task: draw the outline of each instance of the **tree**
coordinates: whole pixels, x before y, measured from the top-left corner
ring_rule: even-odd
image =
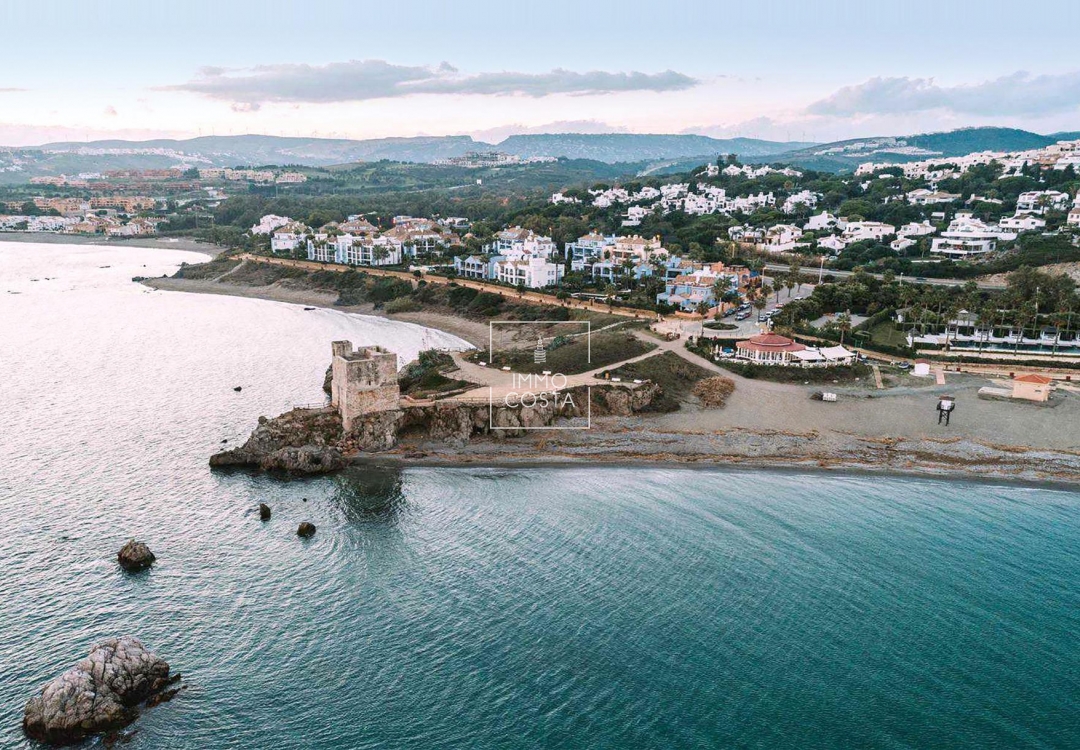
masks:
[[[849,312],[845,312],[838,315],[836,319],[836,325],[840,332],[840,345],[843,345],[845,334],[851,330],[852,324],[851,318]]]

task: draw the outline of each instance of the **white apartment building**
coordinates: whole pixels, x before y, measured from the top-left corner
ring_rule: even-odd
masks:
[[[1051,190],[1031,191],[1023,193],[1017,198],[1016,214],[1026,213],[1043,214],[1048,210],[1063,209],[1067,207],[1070,201],[1070,197],[1067,193]]]
[[[937,231],[935,227],[929,223],[930,222],[925,220],[921,223],[911,222],[900,227],[897,231],[897,235],[901,237],[921,236],[925,236],[933,234]]]
[[[258,224],[254,225],[251,229],[252,234],[268,235],[277,229],[293,222],[292,218],[274,215],[264,215],[260,220]]]
[[[520,259],[526,256],[536,256],[547,258],[556,252],[556,244],[550,237],[538,235],[531,231],[519,226],[497,232],[494,242],[485,247],[485,252],[489,254],[506,256],[510,259]]]
[[[815,208],[820,196],[808,190],[803,190],[789,196],[784,202],[781,207],[782,212],[787,213],[794,213],[803,208]]]
[[[499,281],[515,286],[522,285],[529,288],[539,289],[557,284],[562,277],[563,268],[561,264],[552,263],[541,257],[532,256],[526,259],[516,260],[497,260],[494,264],[495,278]]]
[[[1031,214],[1018,214],[1014,216],[1002,218],[998,223],[1001,228],[1006,229],[1013,230],[1017,232],[1030,231],[1035,231],[1046,227],[1046,221]]]
[[[932,253],[956,257],[965,257],[993,252],[1000,235],[995,229],[966,213],[957,216],[941,236],[933,239],[931,247]]]
[[[373,266],[398,265],[402,263],[403,257],[403,251],[401,243],[385,236],[373,238],[364,236],[355,236],[346,234],[336,238],[334,245],[336,252],[336,262],[350,265]]]
[[[906,195],[907,201],[914,205],[931,205],[956,202],[962,195],[930,190],[921,188],[908,192]]]
[[[849,222],[843,230],[843,239],[848,243],[870,240],[880,241],[886,237],[896,233],[896,228],[892,225],[885,224],[880,222],[861,221],[859,222]]]

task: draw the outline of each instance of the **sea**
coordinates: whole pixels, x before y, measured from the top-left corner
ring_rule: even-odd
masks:
[[[409,324],[261,300],[149,290],[131,278],[161,275],[204,256],[169,249],[0,242],[0,748],[30,748],[19,727],[25,700],[107,636],[135,635],[182,673],[185,689],[172,701],[146,711],[130,729],[130,750],[234,748],[538,749],[635,748],[1080,748],[1080,494],[1061,487],[857,474],[642,467],[365,468],[293,481],[246,471],[211,471],[208,456],[243,441],[260,416],[319,401],[332,339],[383,344],[408,361],[422,348],[466,346],[453,336]],[[118,570],[115,553],[131,537],[147,542],[159,559],[151,570],[130,576]],[[301,520],[318,526],[314,538],[296,537]],[[257,504],[270,505],[273,519],[260,523]]]

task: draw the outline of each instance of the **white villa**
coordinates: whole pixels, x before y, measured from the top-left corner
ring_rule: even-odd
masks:
[[[865,221],[858,222],[849,222],[843,230],[843,239],[849,243],[870,240],[880,241],[886,237],[896,233],[896,227],[879,222]]]
[[[1065,209],[1070,201],[1070,197],[1067,193],[1051,190],[1031,191],[1020,194],[1017,200],[1016,214],[1031,213],[1042,215],[1048,210],[1058,210]]]
[[[962,257],[993,252],[1000,235],[996,229],[965,213],[960,213],[950,224],[947,230],[939,237],[933,239],[930,252],[955,257]]]
[[[805,231],[831,230],[838,227],[838,218],[829,213],[824,211],[819,214],[813,216],[802,226]]]

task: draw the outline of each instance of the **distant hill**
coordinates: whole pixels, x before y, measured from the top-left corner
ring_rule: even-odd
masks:
[[[610,163],[650,160],[684,159],[694,157],[711,158],[721,154],[735,153],[744,157],[758,157],[801,149],[813,144],[793,142],[786,143],[746,138],[720,139],[697,135],[633,134],[590,134],[565,133],[561,134],[541,134],[513,135],[496,145],[494,149],[522,157],[549,156],[588,159]]]
[[[320,167],[383,160],[410,163],[430,163],[475,152],[498,151],[523,157],[554,157],[626,165],[648,163],[648,171],[673,171],[685,164],[701,164],[723,154],[736,154],[745,162],[787,163],[825,171],[846,172],[867,161],[907,161],[938,156],[955,156],[985,150],[1013,151],[1040,147],[1059,140],[1080,138],[1080,133],[1057,133],[1049,136],[1008,128],[971,128],[947,132],[898,137],[862,138],[826,144],[769,141],[749,138],[720,139],[691,134],[527,134],[511,136],[494,145],[474,140],[469,136],[441,136],[358,140],[257,135],[209,136],[183,140],[163,139],[140,141],[112,140],[49,143],[35,148],[0,149],[0,183],[24,182],[33,176],[179,166],[297,166]]]
[[[872,161],[906,162],[938,157],[961,156],[982,151],[1017,151],[1041,148],[1062,139],[1065,134],[1043,135],[1011,128],[981,127],[959,129],[954,131],[898,137],[861,138],[818,145],[773,156],[772,160],[824,171],[852,171],[861,163]]]
[[[178,155],[194,157],[196,161],[207,161],[216,166],[241,166],[297,164],[307,166],[326,166],[345,162],[391,160],[396,161],[427,162],[463,155],[482,146],[468,136],[455,136],[392,138],[361,140],[270,136],[264,135],[241,135],[237,136],[207,136],[183,140],[162,139],[143,141],[108,140],[87,142],[63,142],[47,144],[37,148],[43,151],[73,151],[89,155],[93,151],[138,150],[151,155],[156,149]]]
[[[745,138],[717,139],[695,135],[642,135],[620,134],[588,135],[587,134],[516,135],[494,145],[476,141],[469,136],[444,136],[376,139],[362,140],[284,137],[260,135],[208,136],[184,140],[160,139],[141,141],[105,140],[86,142],[57,142],[21,151],[42,153],[44,159],[62,154],[77,156],[84,172],[98,169],[166,166],[178,163],[219,166],[300,165],[313,167],[355,162],[384,160],[424,163],[460,156],[470,152],[499,151],[523,157],[549,156],[617,163],[694,157],[711,158],[719,154],[736,153],[749,157],[790,151],[812,145],[805,143],[782,143]]]

